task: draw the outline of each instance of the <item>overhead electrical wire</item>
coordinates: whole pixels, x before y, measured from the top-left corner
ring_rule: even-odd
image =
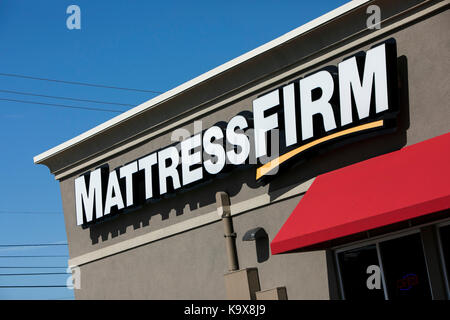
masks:
[[[45,103],[33,101],[21,100],[16,99],[0,98],[1,101],[6,101],[11,102],[22,103],[33,104],[49,106],[56,107],[66,108],[79,109],[95,111],[112,112],[117,113],[121,113],[125,111],[123,110],[107,109],[90,107],[74,106],[61,104]]]
[[[66,269],[69,267],[65,266],[0,266],[0,269]]]
[[[0,276],[32,276],[53,275],[62,275],[71,274],[67,272],[42,272],[40,273],[0,273]]]
[[[61,80],[46,78],[31,76],[19,74],[4,73],[0,73],[0,76],[12,77],[29,79],[33,80],[37,80],[51,82],[61,83],[74,85],[94,87],[110,89],[123,90],[128,91],[143,92],[159,94],[163,92],[158,91],[141,89],[123,87],[119,87],[101,84],[90,83],[74,81]]]
[[[61,287],[67,288],[67,285],[27,285],[9,286],[2,286],[4,285],[0,286],[0,289],[11,288],[63,288]]]
[[[33,215],[38,214],[46,214],[57,215],[61,215],[62,217],[63,213],[61,212],[48,212],[30,211],[12,211],[2,210],[1,209],[0,214],[29,214]]]
[[[67,243],[48,243],[46,244],[40,243],[36,244],[0,244],[0,248],[9,247],[40,247],[57,246],[67,246]]]
[[[97,100],[83,99],[79,98],[67,97],[48,95],[33,93],[20,91],[8,90],[0,89],[0,92],[7,93],[9,93],[19,95],[32,96],[48,98],[55,99],[66,100],[84,102],[94,103],[101,104],[105,104],[132,107],[136,105],[129,104],[126,104],[114,102],[101,101]]]
[[[68,257],[68,255],[0,255],[0,258],[43,258],[60,257]]]

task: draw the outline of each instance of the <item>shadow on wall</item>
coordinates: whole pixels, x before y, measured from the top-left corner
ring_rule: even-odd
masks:
[[[258,188],[261,185],[254,180],[254,168],[238,169],[215,177],[213,183],[212,180],[206,181],[194,188],[185,190],[171,194],[157,201],[152,202],[151,204],[131,209],[115,215],[101,223],[89,226],[92,244],[97,244],[101,238],[103,242],[108,240],[110,236],[114,238],[122,234],[125,234],[128,227],[133,225],[133,230],[149,226],[152,220],[157,216],[162,216],[154,222],[168,220],[173,213],[177,216],[188,214],[202,208],[213,205],[215,210],[215,194],[220,191],[224,191],[228,193],[230,197],[236,196],[245,184],[252,189]],[[176,197],[176,201],[172,200]]]
[[[393,132],[369,138],[322,152],[317,152],[307,161],[298,161],[287,167],[277,174],[277,178],[265,183],[268,187],[268,193],[271,199],[275,199],[287,190],[280,191],[280,189],[297,185],[321,174],[347,166],[377,156],[400,149],[407,144],[406,132],[410,125],[409,114],[409,103],[407,59],[404,55],[397,59],[398,69],[398,94],[399,112],[397,120],[397,129]],[[227,192],[233,202],[234,196],[241,192],[243,186],[247,185],[250,189],[260,188],[262,183],[255,181],[255,166],[241,169],[238,168],[226,174],[217,176],[212,180],[206,181],[194,188],[175,193],[156,202],[115,215],[101,223],[89,226],[92,245],[99,243],[100,239],[104,242],[126,233],[127,227],[132,226],[134,231],[142,227],[148,227],[156,216],[160,215],[162,220],[168,220],[174,211],[177,217],[215,204],[215,192],[223,191]],[[261,240],[256,243],[258,262],[266,261],[269,257],[269,249],[268,240]]]
[[[253,242],[256,248],[257,263],[261,263],[268,260],[270,255],[269,250],[269,237],[267,233],[263,227],[257,227],[247,231],[243,236],[242,241]]]

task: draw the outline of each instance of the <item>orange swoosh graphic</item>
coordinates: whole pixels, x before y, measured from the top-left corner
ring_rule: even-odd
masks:
[[[313,141],[301,146],[282,155],[275,159],[274,159],[258,168],[256,172],[256,181],[262,177],[281,164],[294,156],[308,149],[324,142],[332,140],[353,133],[383,126],[384,122],[383,120],[379,120],[373,122],[361,125],[338,132],[332,134]]]

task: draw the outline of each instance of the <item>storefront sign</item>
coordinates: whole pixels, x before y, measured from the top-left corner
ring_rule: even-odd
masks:
[[[256,180],[260,181],[274,175],[280,167],[284,167],[315,150],[335,144],[349,138],[378,131],[389,127],[396,112],[396,57],[395,42],[388,41],[367,51],[344,60],[335,66],[322,69],[261,96],[253,101],[253,112],[239,114],[230,119],[226,125],[218,124],[177,143],[158,150],[112,171],[105,167],[98,168],[75,179],[75,190],[77,225],[83,225],[91,223],[125,209],[130,208],[192,186],[238,166],[247,165],[256,165]]]

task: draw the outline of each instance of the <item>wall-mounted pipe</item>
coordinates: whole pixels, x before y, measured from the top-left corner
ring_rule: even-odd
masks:
[[[217,213],[222,219],[224,226],[224,235],[226,242],[226,246],[228,262],[228,268],[230,272],[235,271],[239,269],[237,253],[236,244],[236,234],[234,231],[232,221],[230,206],[230,200],[228,194],[224,192],[217,192],[216,197]]]

